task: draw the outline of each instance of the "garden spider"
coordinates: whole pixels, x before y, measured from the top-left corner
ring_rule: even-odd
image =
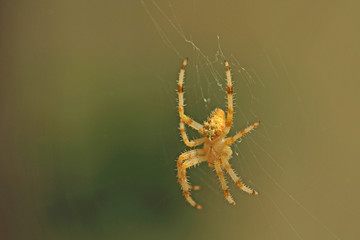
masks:
[[[177,162],[178,179],[186,199],[192,206],[202,210],[202,206],[196,204],[190,195],[190,190],[198,190],[200,186],[192,186],[187,182],[186,169],[206,161],[208,162],[209,167],[214,168],[220,181],[224,196],[230,204],[235,205],[235,203],[231,196],[222,170],[225,169],[232,179],[241,190],[253,195],[257,195],[257,192],[244,185],[229,164],[229,160],[232,154],[232,150],[229,146],[259,125],[259,122],[255,123],[234,135],[233,137],[226,137],[230,130],[232,124],[233,114],[233,94],[230,69],[227,61],[225,61],[227,84],[227,101],[228,109],[226,119],[224,111],[217,107],[206,122],[202,125],[184,114],[183,82],[184,78],[185,68],[187,64],[187,57],[183,63],[179,76],[178,87],[178,108],[180,119],[180,129],[181,135],[185,144],[190,147],[194,147],[199,145],[204,144],[203,148],[188,151],[180,155]],[[184,123],[195,129],[204,137],[190,141],[187,136]]]

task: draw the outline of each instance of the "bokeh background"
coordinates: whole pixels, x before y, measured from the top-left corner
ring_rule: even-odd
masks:
[[[359,120],[360,58],[359,5],[358,1],[205,1],[201,0],[167,1],[18,1],[0,1],[0,239],[9,239],[358,239],[360,224],[359,191]],[[190,58],[186,82],[186,113],[203,122],[214,107],[225,107],[223,59],[231,60],[236,98],[235,119],[233,133],[258,120],[263,124],[234,148],[233,165],[245,182],[260,192],[258,197],[249,196],[239,191],[233,183],[228,184],[237,204],[234,208],[224,200],[215,175],[205,164],[189,171],[193,183],[201,185],[202,189],[193,193],[194,199],[204,206],[203,212],[193,209],[185,201],[176,180],[176,157],[186,149],[179,136],[176,106],[176,79],[184,56]],[[191,137],[198,136],[190,130]]]

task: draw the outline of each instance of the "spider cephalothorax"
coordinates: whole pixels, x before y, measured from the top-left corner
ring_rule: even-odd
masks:
[[[204,122],[203,126],[204,127],[199,130],[199,133],[203,135],[209,139],[211,141],[215,140],[215,139],[221,135],[225,127],[225,114],[223,110],[216,108],[209,118],[208,121]]]
[[[257,195],[257,192],[244,185],[229,164],[229,160],[232,154],[232,150],[229,146],[237,140],[258,126],[259,122],[253,124],[231,137],[225,138],[229,132],[231,127],[233,115],[233,94],[230,70],[228,62],[225,61],[227,84],[227,100],[228,108],[226,118],[224,111],[218,108],[213,112],[208,120],[203,125],[193,120],[184,113],[183,83],[185,70],[187,59],[185,59],[182,66],[179,76],[178,87],[178,92],[179,104],[178,108],[180,117],[180,131],[185,144],[190,147],[192,147],[204,144],[203,148],[190,150],[180,155],[177,162],[178,180],[182,188],[185,198],[190,204],[198,209],[203,209],[200,205],[196,204],[190,195],[190,190],[198,190],[200,186],[191,186],[188,182],[186,175],[186,169],[203,162],[208,162],[209,167],[214,168],[220,181],[223,192],[226,199],[230,204],[235,204],[229,192],[228,187],[223,174],[223,169],[225,169],[237,186],[242,190],[250,194]],[[205,137],[189,141],[185,129],[185,124],[189,125]]]

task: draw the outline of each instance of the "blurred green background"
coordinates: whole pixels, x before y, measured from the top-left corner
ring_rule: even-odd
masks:
[[[355,239],[359,236],[360,216],[358,185],[359,181],[359,80],[360,4],[356,1],[206,1],[202,0],[180,1],[35,1],[0,1],[0,239]],[[237,204],[234,208],[224,200],[216,176],[205,164],[189,171],[191,181],[203,188],[193,194],[194,199],[205,207],[203,211],[194,210],[185,201],[176,180],[176,157],[186,149],[179,136],[176,102],[176,81],[182,61],[187,55],[190,59],[185,81],[187,113],[202,122],[215,107],[225,108],[223,59],[228,58],[232,64],[236,102],[233,133],[258,120],[263,124],[234,148],[233,165],[244,181],[260,192],[260,196],[249,196],[239,191],[233,183],[228,184]],[[196,44],[200,51],[184,39],[182,35]],[[190,137],[198,136],[190,129]]]

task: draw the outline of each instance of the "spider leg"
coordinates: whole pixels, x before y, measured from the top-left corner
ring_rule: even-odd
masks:
[[[220,162],[216,162],[214,165],[216,172],[220,181],[223,192],[226,199],[230,204],[235,205],[235,203],[230,194],[228,188],[224,175],[222,169],[220,165]]]
[[[194,149],[196,150],[189,151],[181,155],[180,155],[177,166],[178,172],[178,179],[183,191],[185,197],[189,204],[198,209],[202,209],[202,206],[196,204],[194,200],[190,197],[190,193],[189,191],[190,189],[194,190],[198,190],[200,186],[195,186],[191,187],[188,182],[187,180],[186,173],[186,169],[190,167],[198,164],[207,160],[204,156],[198,156],[204,153],[203,152],[202,149]]]
[[[206,156],[198,156],[191,158],[183,162],[183,163],[181,167],[184,168],[185,172],[184,176],[182,172],[181,171],[179,177],[183,178],[183,179],[187,180],[186,173],[186,169],[194,166],[201,163],[202,162],[207,161],[205,157]],[[193,186],[189,185],[189,188],[192,190],[199,190],[200,188],[200,186]]]
[[[236,134],[232,137],[228,138],[225,139],[225,143],[226,145],[230,145],[240,138],[242,137],[251,131],[255,128],[261,123],[259,122],[257,122],[253,124],[241,131]]]
[[[185,68],[187,64],[187,57],[184,61],[179,74],[178,87],[178,102],[179,106],[178,107],[179,115],[182,121],[193,128],[197,130],[201,129],[203,126],[199,123],[195,121],[189,117],[184,114],[184,99],[183,94],[184,96],[183,89],[183,84],[184,80]]]
[[[203,143],[204,143],[205,139],[206,138],[201,138],[189,141],[188,136],[187,136],[184,123],[182,119],[180,119],[180,132],[184,142],[187,146],[192,147],[197,146]]]
[[[226,74],[227,82],[227,101],[228,109],[227,114],[224,131],[223,135],[225,136],[229,133],[232,123],[234,110],[233,107],[233,88],[231,78],[231,74],[229,66],[228,61],[225,61]]]
[[[257,195],[259,193],[243,184],[239,177],[237,175],[231,167],[228,160],[230,157],[232,153],[231,151],[232,150],[228,151],[224,154],[222,155],[221,160],[223,166],[228,173],[232,179],[241,190],[250,194]]]
[[[182,167],[185,167],[185,169],[193,166],[194,165],[188,166],[186,166],[190,163],[188,161],[201,158],[201,159],[203,163],[203,151],[196,151],[199,150],[203,150],[201,149],[196,149],[184,153],[180,155],[180,156],[177,163],[178,174],[178,178],[180,185],[182,185],[182,181],[183,179],[187,180],[186,175],[186,171],[184,174],[182,171]],[[194,186],[188,185],[188,187],[192,190],[199,190],[200,188],[200,186]],[[197,163],[193,164],[196,165]],[[206,159],[204,160],[205,162],[206,160]],[[184,155],[183,157],[181,156]]]
[[[196,156],[203,156],[204,154],[204,150],[202,149],[195,149],[188,151],[181,154],[178,159],[177,162],[177,168],[179,168],[181,166],[182,162],[190,158],[192,158]]]

